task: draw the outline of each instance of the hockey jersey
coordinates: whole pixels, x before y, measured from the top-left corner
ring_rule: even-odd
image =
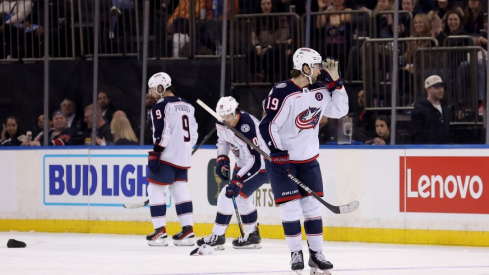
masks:
[[[251,178],[261,170],[265,169],[264,161],[260,154],[236,135],[233,131],[229,129],[220,122],[216,122],[217,133],[218,137],[217,145],[217,155],[228,155],[230,149],[236,158],[236,166],[240,168],[240,169],[237,175],[242,178],[244,183]],[[243,111],[240,112],[240,117],[235,127],[239,131],[248,139],[263,150],[264,144],[258,128],[259,122],[255,117]]]
[[[198,137],[197,129],[198,125],[194,116],[195,110],[193,106],[180,97],[169,96],[161,99],[152,107],[151,116],[153,127],[153,140],[155,145],[165,148],[161,155],[160,159],[164,162],[183,169],[188,169],[191,165],[191,155],[192,147],[196,144]]]
[[[263,108],[266,114],[259,126],[260,132],[269,150],[277,149],[282,150],[288,150],[291,162],[306,162],[317,158],[319,151],[319,141],[318,137],[319,129],[319,123],[323,115],[329,118],[340,118],[348,114],[348,97],[344,88],[339,88],[332,92],[328,91],[323,83],[317,82],[302,88],[298,86],[291,80],[286,80],[273,87],[269,95],[263,102]]]

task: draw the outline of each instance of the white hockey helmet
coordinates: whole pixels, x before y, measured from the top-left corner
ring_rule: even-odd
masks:
[[[151,93],[153,88],[155,90],[158,95],[162,96],[166,91],[166,89],[172,85],[170,76],[166,73],[162,72],[161,72],[154,74],[148,81],[148,92]],[[157,90],[160,85],[163,87],[163,92],[161,93]]]
[[[300,48],[295,51],[295,52],[293,56],[293,69],[301,71],[303,75],[307,77],[309,80],[310,84],[312,84],[312,69],[314,68],[314,64],[321,64],[322,60],[322,58],[320,54],[316,51],[310,48]],[[309,75],[303,72],[303,66],[304,64],[308,65],[311,70],[311,74]]]
[[[230,96],[226,97],[222,97],[218,102],[216,107],[216,111],[218,115],[222,117],[222,116],[230,114],[234,114],[234,117],[236,117],[236,108],[237,110],[239,104],[235,99],[234,97]]]

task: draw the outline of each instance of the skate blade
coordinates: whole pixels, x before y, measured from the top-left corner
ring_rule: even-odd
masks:
[[[241,246],[233,246],[233,248],[238,249],[260,249],[262,248],[260,244],[249,244],[251,245]]]
[[[225,249],[224,245],[215,245],[217,246],[213,246],[214,250],[218,250],[221,251]]]
[[[311,267],[310,275],[330,275],[332,274],[330,270],[329,269],[321,270],[320,270],[316,267]]]
[[[148,245],[153,247],[164,246],[168,246],[168,244],[166,240],[167,239],[156,239],[158,240],[154,240],[148,241]]]
[[[302,270],[293,270],[291,274],[295,274],[293,275],[298,274],[298,275],[302,274]]]
[[[195,243],[193,239],[185,239],[183,240],[173,240],[174,245],[177,246],[194,246]]]

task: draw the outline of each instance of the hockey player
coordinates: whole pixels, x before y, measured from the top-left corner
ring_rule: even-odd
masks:
[[[193,106],[180,97],[176,97],[173,93],[174,89],[172,85],[170,76],[163,71],[152,76],[148,82],[149,91],[157,102],[152,108],[151,115],[153,130],[154,149],[148,155],[148,193],[151,217],[155,231],[146,237],[149,246],[167,246],[166,221],[166,191],[167,187],[175,202],[175,206],[182,231],[172,237],[174,244],[178,246],[185,245],[194,245],[193,218],[193,205],[187,187],[187,172],[191,164],[191,151],[198,138],[196,120],[194,114],[195,110]]]
[[[261,248],[260,244],[261,240],[257,223],[257,210],[253,203],[253,195],[255,190],[259,188],[262,184],[268,181],[268,177],[264,169],[265,165],[263,159],[258,152],[248,145],[220,122],[216,122],[217,133],[218,137],[217,146],[216,173],[222,181],[229,183],[220,192],[217,202],[217,213],[213,229],[212,234],[197,241],[197,245],[209,244],[218,250],[223,250],[225,241],[225,232],[230,222],[234,209],[233,207],[232,196],[236,196],[236,203],[244,226],[245,236],[232,241],[233,248]],[[216,111],[222,118],[258,146],[263,147],[263,142],[258,129],[259,121],[252,115],[238,109],[238,103],[233,97],[229,96],[220,98],[217,104]],[[231,178],[229,177],[230,165],[230,160],[228,156],[230,149],[235,156],[236,160],[236,165]]]
[[[285,80],[273,87],[263,105],[266,115],[262,120],[259,127],[262,136],[270,152],[271,162],[266,161],[266,169],[270,179],[275,201],[280,207],[280,212],[287,244],[291,254],[291,269],[299,273],[304,267],[302,247],[301,216],[304,216],[304,226],[309,248],[309,259],[308,263],[313,273],[319,268],[326,274],[330,274],[329,270],[333,268],[332,264],[326,260],[322,252],[323,247],[322,204],[302,189],[286,175],[290,173],[300,180],[319,196],[323,196],[323,186],[319,164],[317,158],[319,153],[318,124],[323,116],[331,118],[340,118],[346,115],[348,111],[348,97],[343,86],[344,80],[339,76],[338,61],[329,58],[322,62],[322,58],[315,50],[308,48],[300,48],[293,54],[293,68],[290,80]],[[320,75],[324,78],[324,83],[316,81]]]

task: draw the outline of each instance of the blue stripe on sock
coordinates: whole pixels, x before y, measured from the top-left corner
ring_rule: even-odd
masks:
[[[304,225],[305,230],[306,234],[310,234],[312,235],[317,234],[321,234],[323,231],[323,227],[322,219],[315,219],[311,220],[305,220]]]
[[[220,213],[217,213],[215,221],[216,224],[224,225],[228,225],[229,224],[232,217],[232,215],[224,215]]]
[[[174,207],[176,207],[176,211],[178,216],[185,214],[188,214],[193,212],[193,206],[191,201],[187,201],[189,202],[180,203],[182,204],[178,204]]]
[[[150,206],[150,209],[151,217],[156,217],[165,216],[166,214],[166,204],[162,204],[164,205]]]
[[[257,210],[255,209],[254,211],[247,215],[241,215],[241,217],[243,224],[252,224],[256,222],[257,220],[258,215],[257,214]]]
[[[298,220],[296,221],[282,222],[284,230],[284,234],[287,236],[295,236],[301,233],[301,227],[300,220]]]

